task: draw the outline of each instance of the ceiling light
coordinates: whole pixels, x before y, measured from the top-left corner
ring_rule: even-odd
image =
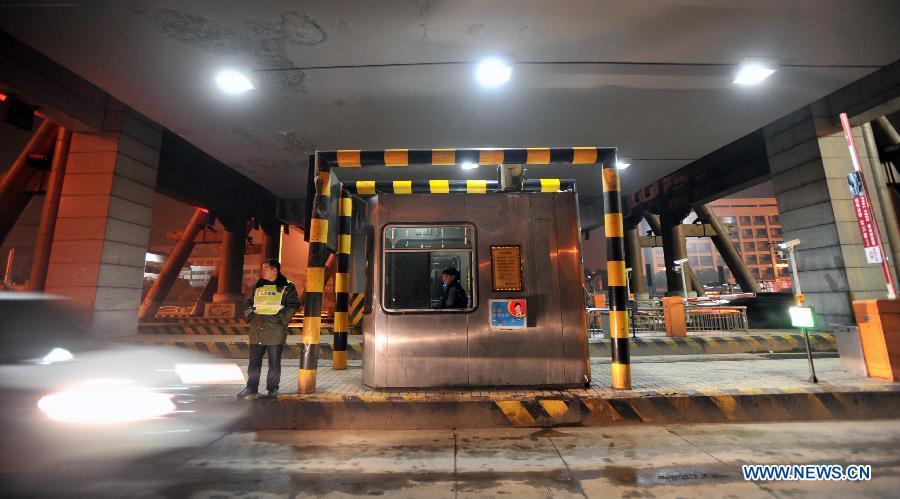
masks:
[[[470,162],[466,162],[461,164],[461,168],[465,170],[473,169],[478,168],[479,165],[476,163]]]
[[[616,168],[619,170],[623,170],[627,168],[632,164],[630,159],[625,157],[621,157],[623,158],[618,158],[616,164]]]
[[[777,65],[772,60],[761,58],[746,58],[732,71],[732,83],[739,85],[755,85],[760,83],[773,74],[776,70]]]
[[[478,65],[476,71],[476,78],[483,87],[492,88],[498,87],[508,82],[511,76],[512,68],[501,60],[493,57],[482,60]]]
[[[225,92],[231,94],[240,94],[255,88],[249,78],[244,74],[234,70],[223,70],[215,76],[215,80],[220,89]]]

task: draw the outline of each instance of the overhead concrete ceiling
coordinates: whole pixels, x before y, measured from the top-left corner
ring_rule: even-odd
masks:
[[[316,149],[361,148],[504,147],[592,145],[615,146],[634,163],[623,175],[623,190],[630,191],[900,58],[900,2],[893,0],[829,0],[433,1],[148,1],[17,1],[0,2],[0,27],[284,198],[305,196],[306,157]],[[776,56],[785,66],[759,87],[736,87],[729,82],[729,70],[745,56]],[[500,55],[516,63],[509,85],[485,91],[474,82],[472,63],[487,55]],[[490,167],[467,171],[445,166],[439,173],[424,168],[354,173],[353,178],[487,178],[495,175]],[[599,195],[600,183],[596,168],[552,166],[530,169],[530,175],[576,178],[583,196]],[[258,89],[240,96],[225,96],[214,87],[213,76],[226,66],[253,72]]]

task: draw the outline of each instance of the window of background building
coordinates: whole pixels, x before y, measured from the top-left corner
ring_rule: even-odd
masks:
[[[769,246],[768,242],[763,241],[759,241],[755,243],[756,247],[756,250],[761,251],[767,251],[769,250]]]
[[[740,225],[746,226],[747,225],[751,225],[751,217],[747,216],[741,216],[740,219]]]
[[[689,262],[690,266],[695,267],[698,265],[698,257],[694,256],[690,256],[689,258]]]
[[[770,225],[771,224],[780,224],[780,219],[779,215],[771,215],[768,217]]]
[[[761,270],[761,275],[763,279],[773,279],[774,277],[773,271],[771,267],[766,267]]]
[[[389,311],[432,311],[439,303],[443,287],[442,270],[451,266],[461,271],[460,282],[469,299],[469,307],[461,310],[472,310],[474,306],[475,281],[473,273],[474,227],[466,225],[406,226],[393,225],[385,228],[383,237],[384,265],[382,307]]]
[[[742,229],[742,234],[743,238],[752,238],[753,236],[753,229]]]
[[[772,262],[772,258],[771,254],[767,253],[765,253],[759,255],[759,259],[760,263],[765,264],[771,264]]]
[[[713,264],[713,260],[711,256],[701,256],[699,260],[700,265],[703,266],[712,266]]]
[[[753,275],[756,279],[759,279],[760,277],[760,273],[758,268],[756,267],[752,267],[750,270]]]
[[[768,234],[767,229],[763,228],[757,228],[759,229],[755,229],[755,237],[760,238],[767,238]]]
[[[744,242],[742,246],[744,251],[754,251],[755,249],[755,244],[752,242]]]
[[[735,217],[731,216],[723,216],[725,217],[721,217],[722,222],[727,225],[734,225],[736,222]]]
[[[774,228],[770,229],[771,235],[774,238],[779,238],[779,239],[783,237],[783,233],[781,228]]]
[[[759,264],[758,263],[758,259],[756,255],[755,254],[751,254],[745,256],[746,263],[753,265]]]
[[[766,221],[766,217],[764,216],[754,216],[753,219],[753,225],[765,225]]]

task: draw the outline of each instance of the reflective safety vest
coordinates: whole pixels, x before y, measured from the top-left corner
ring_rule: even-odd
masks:
[[[286,286],[279,292],[276,285],[264,285],[255,289],[254,296],[254,305],[255,313],[261,315],[275,315],[283,308],[281,304]]]

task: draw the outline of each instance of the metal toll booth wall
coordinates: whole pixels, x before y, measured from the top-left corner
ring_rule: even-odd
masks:
[[[589,379],[577,200],[574,192],[554,193],[508,193],[489,195],[450,194],[441,196],[380,194],[368,201],[368,219],[373,227],[372,254],[368,257],[372,287],[372,308],[364,318],[364,385],[380,388],[473,386],[583,386]],[[385,253],[386,231],[394,226],[419,226],[425,231],[437,226],[470,227],[472,259],[471,274],[463,273],[471,309],[451,311],[419,310],[394,311],[406,288],[428,289],[414,280],[430,278],[416,269],[418,257],[405,257],[403,267],[389,262],[397,253]],[[522,291],[493,291],[491,246],[520,246]],[[516,330],[490,329],[490,299],[526,299],[527,327]],[[453,255],[437,251],[445,260]],[[416,305],[429,308],[433,303],[422,303]],[[431,268],[432,289],[435,271]],[[400,244],[392,240],[394,249]]]

